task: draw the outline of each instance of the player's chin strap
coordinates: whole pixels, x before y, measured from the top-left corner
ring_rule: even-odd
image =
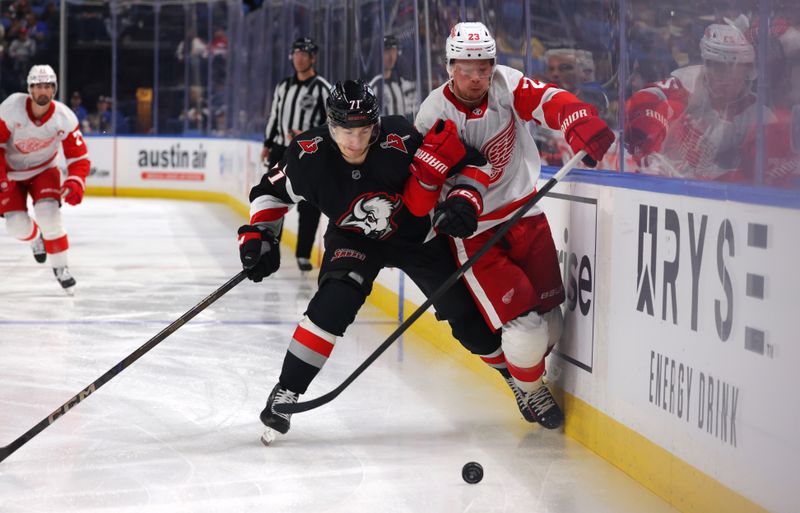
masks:
[[[328,403],[338,396],[344,390],[360,375],[435,302],[445,293],[496,243],[551,189],[576,165],[586,156],[586,151],[580,150],[572,158],[507,221],[501,225],[490,239],[471,257],[459,268],[377,348],[338,387],[323,395],[308,401],[293,403],[275,404],[273,408],[277,413],[293,414],[308,411]]]

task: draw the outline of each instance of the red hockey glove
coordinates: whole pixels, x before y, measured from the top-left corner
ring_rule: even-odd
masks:
[[[626,102],[625,111],[626,115],[624,137],[626,150],[637,159],[649,154],[660,151],[663,142],[666,136],[668,125],[668,103],[648,92],[638,92],[630,97]]]
[[[474,188],[467,186],[459,186],[452,189],[448,194],[446,199],[436,207],[433,219],[433,223],[439,233],[443,233],[458,238],[466,238],[472,235],[477,229],[478,219],[483,207],[481,194]]]
[[[248,278],[255,282],[259,282],[279,269],[280,265],[280,252],[278,239],[265,227],[249,225],[244,225],[238,228],[240,260]]]
[[[83,199],[85,186],[83,180],[75,176],[68,176],[62,185],[61,190],[61,196],[69,205],[78,205]]]
[[[432,186],[440,186],[445,182],[449,170],[460,161],[467,154],[464,146],[458,136],[457,129],[452,120],[438,120],[424,137],[422,145],[417,149],[410,167],[412,174],[423,183]]]
[[[615,138],[613,133],[602,119],[597,116],[598,112],[595,106],[587,103],[572,103],[564,106],[558,118],[560,127],[568,144],[575,153],[581,150],[586,151],[587,156],[583,158],[584,164],[594,168],[603,157]]]

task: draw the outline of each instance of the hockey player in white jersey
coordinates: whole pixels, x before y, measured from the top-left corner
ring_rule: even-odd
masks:
[[[68,268],[67,252],[70,243],[62,224],[60,209],[62,200],[74,206],[82,202],[86,180],[90,170],[87,148],[82,136],[77,118],[70,108],[54,99],[57,89],[57,77],[50,65],[34,65],[27,76],[28,94],[14,92],[0,104],[0,192],[0,216],[5,218],[7,231],[13,237],[30,243],[36,260],[42,264],[49,258],[56,278],[65,291],[72,295],[76,282]],[[68,174],[63,183],[56,162],[60,145],[63,150]],[[28,214],[27,195],[32,197],[35,219]]]
[[[738,27],[725,24],[711,24],[706,29],[699,46],[703,63],[674,70],[669,78],[636,91],[626,102],[625,147],[639,165],[639,172],[664,176],[705,180],[752,183],[755,171],[758,108],[757,97],[751,88],[756,76],[755,49]],[[772,123],[775,118],[769,109],[763,108],[762,115],[765,122]]]
[[[464,143],[480,149],[489,163],[478,173],[450,178],[435,216],[439,231],[452,235],[451,244],[459,264],[463,264],[491,237],[498,226],[511,217],[535,192],[540,170],[539,153],[526,124],[531,121],[562,132],[573,151],[586,150],[585,164],[592,166],[601,159],[615,138],[604,121],[598,117],[596,107],[555,86],[528,78],[515,69],[495,64],[496,47],[494,39],[482,23],[466,22],[454,26],[446,42],[447,68],[450,80],[432,92],[422,104],[415,122],[417,130],[425,133],[439,117],[454,120]],[[535,206],[488,252],[463,276],[487,323],[495,330],[502,330],[502,346],[496,353],[479,355],[487,364],[499,370],[515,394],[519,408],[526,420],[554,429],[563,423],[563,413],[542,381],[545,368],[544,358],[560,337],[563,320],[560,306],[565,297],[555,247],[546,216]],[[466,239],[455,238],[470,233],[477,226],[476,234]]]

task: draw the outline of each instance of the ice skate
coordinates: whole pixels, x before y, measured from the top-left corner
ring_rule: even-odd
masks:
[[[53,268],[54,275],[66,293],[71,296],[74,295],[74,291],[76,284],[76,280],[71,274],[66,266],[60,267]]]
[[[313,267],[309,258],[297,257],[297,264],[300,271],[305,273],[311,271]]]
[[[544,427],[548,429],[556,429],[562,425],[564,418],[562,410],[556,402],[546,385],[542,385],[541,387],[534,391],[527,394],[526,402],[536,421]]]
[[[286,434],[290,427],[290,420],[291,414],[276,413],[272,407],[276,404],[296,403],[300,395],[283,388],[278,382],[271,392],[266,405],[259,418],[266,427],[265,431],[261,438],[262,443],[269,445],[276,437],[277,433]]]
[[[31,247],[34,258],[38,263],[44,263],[47,258],[47,254],[45,248],[44,242],[41,233],[31,243]]]
[[[520,389],[516,384],[513,378],[507,369],[502,369],[500,372],[506,382],[513,392],[519,410],[527,422],[536,423],[537,419],[534,413],[530,409],[526,401],[525,392]]]

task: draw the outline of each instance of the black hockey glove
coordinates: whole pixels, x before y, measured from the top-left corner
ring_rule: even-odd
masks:
[[[252,225],[243,225],[238,229],[240,259],[247,276],[252,281],[259,282],[279,269],[280,265],[280,252],[278,239],[266,228]]]
[[[458,238],[466,238],[470,236],[477,230],[478,218],[482,209],[482,199],[478,191],[471,187],[465,186],[457,186],[451,190],[446,199],[435,208],[433,223],[439,233],[443,233]]]

